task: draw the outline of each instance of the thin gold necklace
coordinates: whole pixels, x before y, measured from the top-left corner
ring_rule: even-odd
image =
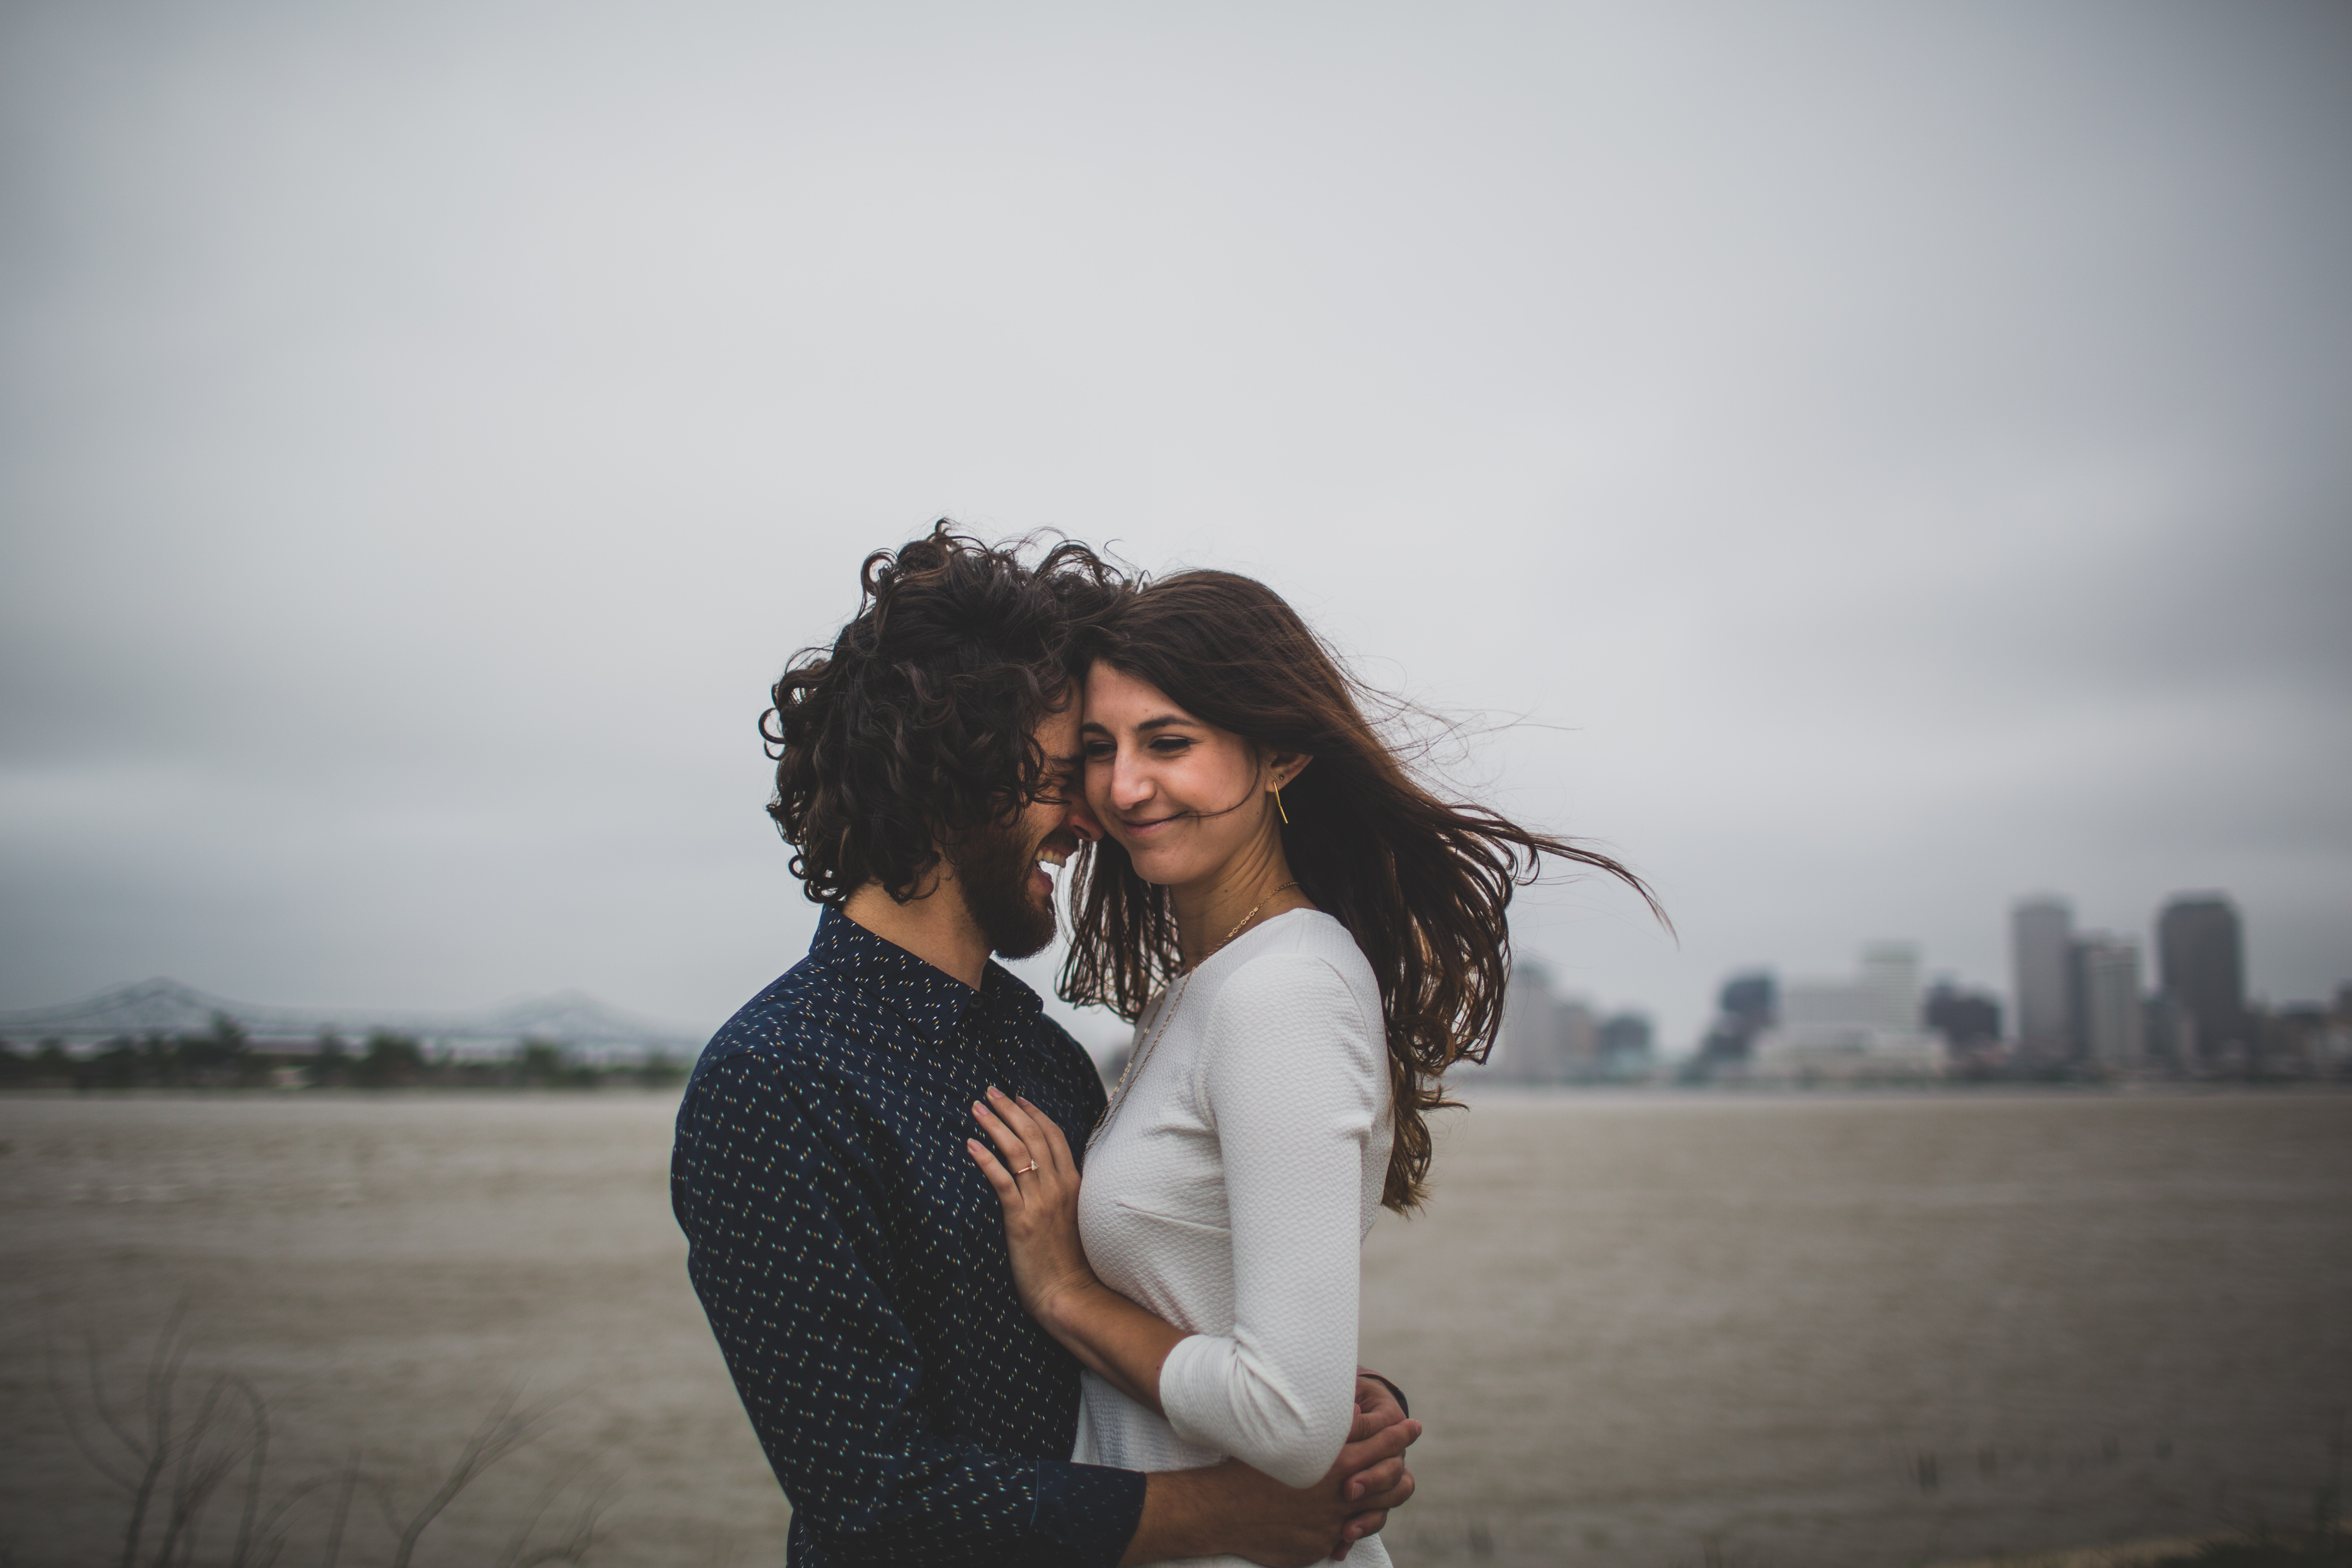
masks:
[[[1194,964],[1181,972],[1171,996],[1166,1000],[1142,1049],[1130,1058],[1087,1142],[1088,1153],[1103,1134],[1167,1026],[1199,969],[1235,938],[1276,895],[1299,885],[1295,880],[1272,890]]]

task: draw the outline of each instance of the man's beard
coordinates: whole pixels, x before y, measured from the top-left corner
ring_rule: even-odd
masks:
[[[1044,949],[1055,936],[1056,916],[1051,897],[1040,901],[1031,885],[1039,845],[1027,841],[1017,828],[991,825],[976,832],[955,861],[957,878],[969,912],[987,939],[992,952],[1008,958],[1025,958]]]

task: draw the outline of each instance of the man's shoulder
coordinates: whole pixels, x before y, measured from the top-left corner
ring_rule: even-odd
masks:
[[[813,955],[803,958],[749,1000],[716,1031],[701,1053],[694,1074],[698,1078],[736,1060],[777,1067],[807,1067],[838,1059],[844,1047],[867,1039],[876,1026],[872,1000]]]

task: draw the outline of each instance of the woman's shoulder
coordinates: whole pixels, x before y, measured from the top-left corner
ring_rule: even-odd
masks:
[[[1238,954],[1240,968],[1284,956],[1320,959],[1350,977],[1359,972],[1369,984],[1373,978],[1370,966],[1345,925],[1330,915],[1314,908],[1298,908],[1273,917],[1245,936],[1235,946],[1246,948]]]
[[[1203,1022],[1201,1068],[1213,1101],[1217,1086],[1255,1097],[1274,1092],[1287,1097],[1325,1095],[1376,1116],[1384,1090],[1386,1049],[1380,994],[1369,964],[1339,922],[1312,911],[1291,912],[1245,952],[1236,953]]]
[[[1323,912],[1302,908],[1279,915],[1246,935],[1218,989],[1218,1006],[1249,1009],[1320,999],[1326,1006],[1345,997],[1374,1021],[1381,1017],[1378,985],[1371,967],[1343,924]]]

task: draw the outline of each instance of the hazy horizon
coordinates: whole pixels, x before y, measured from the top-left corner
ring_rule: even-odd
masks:
[[[1916,941],[1926,972],[2007,991],[2006,911],[2024,894],[2066,895],[2080,925],[2142,936],[2170,894],[2224,889],[2245,916],[2250,988],[2275,1002],[2325,996],[2352,976],[2352,11],[2332,5],[1287,7],[553,7],[13,6],[0,22],[0,1009],[52,1005],[153,975],[253,1002],[445,1009],[579,988],[631,1012],[715,1024],[801,954],[813,919],[762,810],[770,773],[752,726],[782,663],[853,610],[857,561],[948,515],[984,537],[1059,528],[1152,570],[1206,563],[1258,575],[1292,599],[1369,676],[1482,730],[1458,774],[1494,805],[1618,852],[1654,882],[1682,932],[1672,943],[1629,896],[1592,881],[1528,894],[1514,931],[1573,991],[1654,1014],[1667,1051],[1689,1049],[1727,971],[1843,974],[1865,940]]]

